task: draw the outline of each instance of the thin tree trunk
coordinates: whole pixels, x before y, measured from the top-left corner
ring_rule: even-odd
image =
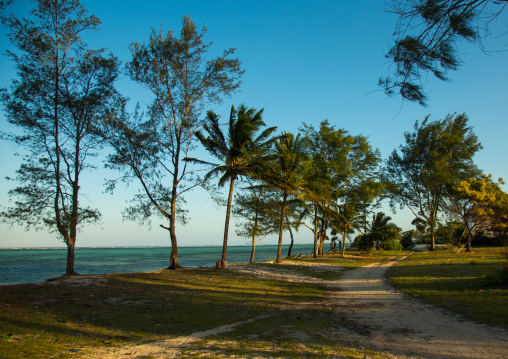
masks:
[[[345,255],[345,245],[346,235],[346,231],[344,231],[342,237],[342,257],[346,256]]]
[[[255,249],[255,245],[256,241],[255,236],[254,234],[252,240],[252,245],[250,261],[249,263],[254,263]]]
[[[223,245],[222,257],[222,261],[226,262],[227,248],[228,235],[229,225],[230,215],[232,200],[234,187],[235,177],[231,177],[229,194],[228,198],[227,209],[225,224],[224,234]]]
[[[290,234],[291,242],[288,250],[288,254],[287,257],[291,257],[291,254],[294,242],[294,238],[292,230],[288,220],[286,215],[286,221],[288,224],[288,229]]]
[[[432,251],[436,251],[435,237],[434,228],[434,224],[432,223],[430,224],[431,244],[429,250]]]
[[[317,206],[315,203],[314,206],[314,244],[313,257],[316,258],[317,258]]]
[[[254,261],[255,250],[256,240],[256,236],[258,221],[259,214],[257,209],[256,208],[255,219],[254,228],[254,232],[252,238],[252,247],[250,261],[249,263],[253,263]]]
[[[282,243],[283,233],[283,229],[285,214],[286,207],[287,193],[288,192],[284,191],[283,198],[283,203],[280,220],[279,238],[278,245],[278,250],[277,254],[276,263],[278,264],[282,263],[281,253]]]

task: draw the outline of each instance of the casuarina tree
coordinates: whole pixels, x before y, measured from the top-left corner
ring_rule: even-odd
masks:
[[[211,44],[204,43],[205,28],[199,33],[194,23],[186,15],[179,38],[170,31],[165,33],[152,30],[148,43],[133,43],[130,47],[133,59],[126,65],[126,70],[131,79],[148,90],[152,97],[152,101],[144,116],[138,113],[131,116],[127,115],[109,120],[107,138],[114,151],[108,164],[122,172],[119,179],[128,182],[135,180],[141,184],[141,193],[135,197],[135,204],[127,210],[127,218],[145,221],[155,213],[166,219],[170,225],[160,225],[169,231],[171,243],[170,269],[176,269],[180,267],[177,261],[178,247],[175,223],[184,213],[179,205],[183,200],[183,194],[197,185],[188,163],[183,160],[190,155],[195,139],[194,133],[199,130],[203,122],[202,112],[207,105],[221,103],[223,99],[238,89],[243,72],[239,59],[230,57],[234,54],[234,49],[227,50],[220,56],[206,60],[206,56]]]
[[[387,189],[391,195],[391,205],[400,204],[400,206],[409,208],[416,217],[424,221],[428,226],[431,239],[430,250],[435,250],[435,232],[444,201],[450,194],[452,187],[479,172],[473,161],[473,156],[482,147],[472,129],[467,125],[468,117],[464,114],[459,115],[448,115],[444,120],[431,122],[428,117],[420,124],[416,123],[412,133],[405,133],[405,144],[400,146],[400,153],[395,149],[388,159],[383,170],[383,176],[388,185]]]
[[[47,228],[59,234],[68,247],[66,275],[76,274],[74,268],[74,250],[79,228],[85,224],[97,222],[101,214],[95,209],[81,206],[82,173],[92,167],[89,160],[101,148],[100,129],[102,118],[120,105],[119,97],[113,86],[118,73],[118,60],[112,56],[104,57],[103,50],[90,50],[81,39],[83,31],[96,30],[101,21],[93,15],[89,16],[77,0],[39,0],[29,19],[19,19],[13,16],[1,18],[10,31],[9,37],[18,52],[8,52],[17,69],[17,78],[13,82],[10,90],[3,90],[1,99],[7,118],[19,131],[6,136],[24,149],[26,155],[15,179],[21,185],[10,191],[10,195],[16,199],[15,204],[2,213],[4,219],[12,223],[24,223],[27,229]]]

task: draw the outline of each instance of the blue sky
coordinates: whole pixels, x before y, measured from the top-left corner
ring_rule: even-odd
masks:
[[[508,92],[505,85],[508,75],[508,36],[484,41],[487,50],[502,51],[488,55],[475,46],[463,43],[459,49],[465,63],[458,72],[450,73],[451,81],[444,83],[428,76],[425,87],[429,92],[429,106],[425,108],[393,98],[388,99],[377,86],[378,77],[387,75],[388,65],[384,57],[390,45],[396,17],[383,11],[384,1],[275,1],[189,1],[153,0],[149,2],[110,0],[106,1],[82,0],[83,4],[88,11],[102,20],[100,32],[86,34],[85,39],[92,48],[106,47],[124,63],[129,60],[129,43],[147,41],[151,28],[180,32],[181,18],[188,14],[198,27],[207,26],[205,41],[213,41],[211,54],[216,55],[233,46],[246,71],[240,91],[213,110],[227,117],[230,106],[244,103],[249,107],[264,108],[264,119],[268,126],[278,126],[278,130],[297,131],[303,122],[317,126],[323,120],[327,119],[338,128],[344,128],[354,135],[361,134],[368,136],[373,147],[379,148],[384,159],[402,143],[404,131],[411,131],[416,120],[421,121],[428,115],[435,120],[444,118],[449,113],[466,113],[484,148],[475,158],[476,164],[486,172],[508,180]],[[168,232],[158,228],[158,219],[151,231],[132,222],[121,222],[121,211],[137,186],[118,190],[113,196],[103,193],[103,178],[113,178],[116,174],[103,170],[99,163],[99,169],[87,175],[83,183],[84,202],[100,209],[103,215],[102,225],[86,228],[78,237],[77,246],[170,245]],[[204,192],[197,190],[186,196],[191,219],[187,226],[176,228],[180,246],[205,245],[221,245],[225,209],[216,207]],[[64,246],[62,241],[54,235],[24,230],[2,224],[0,228],[0,247]],[[13,155],[15,148],[2,141],[0,148],[3,159],[0,165],[0,205],[8,204],[7,192],[11,185],[3,177],[13,175],[20,163]],[[125,78],[118,82],[118,89],[134,102],[148,103],[149,99],[137,85]],[[3,55],[0,59],[0,87],[8,87],[15,74],[9,60]],[[397,225],[409,230],[412,218],[405,210],[392,215]],[[32,6],[30,1],[16,0],[10,10],[25,17]],[[508,19],[506,11],[491,27],[495,34],[506,33]],[[303,227],[297,237],[298,243],[311,243],[312,233]],[[10,48],[5,29],[0,29],[0,49]],[[232,227],[230,245],[245,245],[247,240],[236,236]],[[0,112],[0,127],[4,132],[10,129]],[[275,244],[275,238],[267,238],[263,244]]]

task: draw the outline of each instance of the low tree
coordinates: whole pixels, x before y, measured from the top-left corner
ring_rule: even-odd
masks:
[[[394,65],[391,73],[388,77],[380,79],[379,84],[388,95],[400,94],[403,99],[416,102],[425,106],[427,102],[427,96],[422,84],[422,80],[426,73],[431,73],[440,80],[446,81],[450,70],[457,70],[461,63],[459,46],[461,42],[467,42],[478,43],[483,49],[482,40],[492,34],[488,26],[507,8],[508,0],[457,0],[453,1],[433,0],[388,0],[388,11],[399,16],[396,24],[394,34],[394,44],[386,56]]]
[[[130,182],[139,181],[142,189],[140,194],[135,197],[135,204],[127,210],[128,218],[146,221],[156,212],[169,222],[168,226],[160,225],[169,232],[171,242],[170,269],[180,268],[178,261],[178,245],[175,224],[184,213],[179,204],[183,203],[183,195],[200,183],[192,176],[193,172],[184,158],[189,157],[195,138],[194,133],[200,129],[202,124],[201,113],[207,105],[218,103],[238,89],[243,72],[239,59],[230,57],[234,54],[234,49],[225,50],[223,55],[207,60],[205,58],[211,44],[203,43],[206,27],[199,34],[195,25],[189,17],[185,16],[182,20],[182,27],[179,38],[172,33],[152,30],[148,43],[133,43],[130,47],[132,59],[126,66],[126,71],[131,79],[149,91],[154,98],[147,111],[147,118],[138,113],[109,119],[106,137],[114,153],[109,158],[109,166],[120,171],[121,177],[109,183],[112,189],[118,181]]]
[[[230,215],[235,181],[241,176],[254,176],[262,167],[267,159],[269,151],[275,139],[270,137],[277,127],[262,128],[265,124],[262,119],[263,108],[258,111],[253,108],[248,109],[244,104],[235,109],[232,105],[226,136],[220,128],[219,116],[209,110],[203,127],[208,136],[206,137],[200,132],[196,132],[196,136],[207,151],[222,163],[215,164],[194,158],[185,158],[190,162],[213,166],[212,170],[206,174],[205,181],[220,174],[219,187],[229,181],[229,190],[226,214],[221,265],[227,268],[227,249]]]
[[[479,178],[470,178],[460,183],[457,187],[458,190],[473,201],[474,205],[474,211],[475,215],[482,218],[482,220],[488,223],[488,228],[492,231],[497,232],[504,244],[507,258],[507,267],[508,265],[508,240],[506,234],[508,230],[508,195],[499,186],[504,183],[500,178],[496,184],[492,179],[492,175],[483,175]]]
[[[83,32],[97,30],[100,20],[93,15],[89,16],[83,6],[73,0],[59,0],[45,1],[39,0],[30,19],[19,19],[13,16],[1,18],[10,31],[10,40],[20,53],[7,52],[17,67],[18,79],[14,80],[10,91],[4,90],[1,99],[8,121],[20,130],[20,134],[11,134],[7,137],[26,150],[26,156],[14,180],[22,185],[10,191],[11,197],[16,198],[14,206],[6,209],[2,214],[3,219],[11,223],[24,223],[27,229],[37,229],[46,228],[61,235],[68,248],[66,275],[74,275],[75,249],[78,230],[86,224],[99,222],[100,212],[95,209],[82,206],[82,173],[92,167],[90,160],[101,148],[100,127],[104,116],[121,106],[114,84],[119,72],[117,59],[111,55],[105,58],[102,50],[93,50],[88,48],[81,38]]]
[[[400,154],[395,149],[387,161],[383,171],[384,181],[390,184],[387,188],[391,196],[391,202],[392,206],[398,203],[402,208],[406,207],[410,209],[415,216],[424,220],[428,225],[431,242],[430,250],[435,250],[435,232],[443,204],[449,193],[449,189],[459,182],[468,178],[478,172],[473,160],[474,154],[482,147],[472,129],[466,125],[468,120],[466,114],[454,116],[449,115],[442,121],[429,122],[428,117],[420,125],[416,121],[413,133],[405,133],[405,144],[400,146]]]

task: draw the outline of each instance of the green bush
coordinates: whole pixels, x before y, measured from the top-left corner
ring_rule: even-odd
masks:
[[[379,246],[381,247],[382,245],[382,249],[386,250],[390,250],[399,251],[403,249],[401,242],[395,239],[393,239],[383,243]]]
[[[401,244],[403,249],[408,250],[412,249],[415,245],[413,241],[414,230],[411,230],[404,233],[401,240],[400,239],[400,244]]]

